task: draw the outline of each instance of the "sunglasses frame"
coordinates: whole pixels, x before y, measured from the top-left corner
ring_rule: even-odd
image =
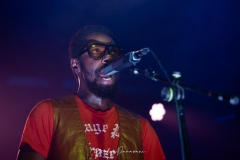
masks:
[[[116,47],[118,48],[120,52],[118,53],[120,53],[117,59],[116,60],[120,58],[120,57],[124,55],[123,49],[119,46],[118,45],[110,44],[97,43],[93,43],[91,44],[84,50],[80,52],[82,54],[86,52],[87,52],[90,57],[95,60],[99,60],[103,58],[107,53],[111,55],[109,52],[109,48],[112,47]],[[92,56],[90,50],[90,49],[92,46],[93,45],[101,45],[105,47],[105,52],[101,57],[97,58]]]

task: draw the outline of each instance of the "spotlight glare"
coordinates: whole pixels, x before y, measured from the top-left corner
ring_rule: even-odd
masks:
[[[165,115],[166,112],[164,108],[163,104],[159,103],[158,104],[154,104],[153,103],[152,108],[149,112],[150,115],[152,120],[155,121],[160,121],[162,120],[164,115]]]

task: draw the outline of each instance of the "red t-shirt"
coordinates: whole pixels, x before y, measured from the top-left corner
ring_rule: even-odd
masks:
[[[78,106],[80,115],[84,126],[86,135],[89,143],[92,154],[92,159],[99,160],[110,159],[117,160],[118,149],[119,131],[119,127],[118,116],[115,106],[106,111],[102,112],[94,109],[84,102],[77,96],[75,96],[76,101]],[[26,143],[30,145],[33,149],[44,157],[47,158],[52,138],[53,126],[53,108],[50,100],[45,100],[36,105],[29,115],[23,131],[20,147]],[[147,120],[141,117],[143,146],[144,156],[144,160],[166,160],[163,152],[158,138],[154,130],[151,126]]]

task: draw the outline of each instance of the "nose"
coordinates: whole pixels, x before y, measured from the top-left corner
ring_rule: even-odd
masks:
[[[101,59],[102,63],[109,63],[113,62],[113,58],[111,54],[110,55],[108,51],[105,52],[107,52],[103,58]]]

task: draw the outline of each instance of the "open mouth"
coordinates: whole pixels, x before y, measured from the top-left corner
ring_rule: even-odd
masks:
[[[114,75],[105,75],[103,70],[100,70],[100,73],[98,74],[99,78],[100,78],[105,81],[111,81],[113,77],[112,76]]]
[[[112,79],[112,77],[110,76],[99,76],[100,78],[106,81],[108,81]]]

